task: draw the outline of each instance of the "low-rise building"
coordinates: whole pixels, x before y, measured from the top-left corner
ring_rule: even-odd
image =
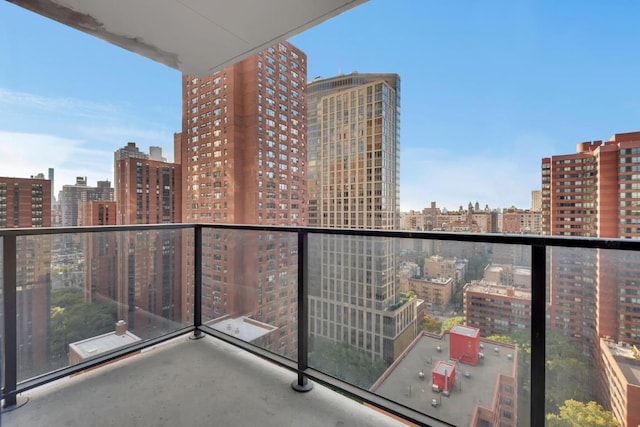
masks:
[[[529,330],[531,322],[531,290],[529,289],[498,285],[484,281],[467,283],[464,287],[463,298],[463,313],[465,324],[480,329],[482,336],[500,335]]]
[[[604,339],[600,339],[600,346],[599,375],[601,394],[606,408],[611,411],[614,417],[623,427],[635,427],[640,426],[640,380],[640,354],[638,347],[627,344],[617,343]]]
[[[414,292],[418,298],[424,300],[427,304],[442,305],[448,304],[451,298],[453,287],[453,278],[449,277],[450,278],[412,278],[408,279],[409,290]]]
[[[483,347],[495,349],[480,357],[476,366],[451,359],[450,352],[450,334],[446,333],[439,337],[423,334],[417,337],[399,358],[398,357],[369,390],[399,403],[456,426],[496,426],[513,427],[517,425],[517,349],[512,345],[479,339]],[[455,375],[451,375],[453,367],[455,367]],[[437,387],[433,387],[435,378]]]

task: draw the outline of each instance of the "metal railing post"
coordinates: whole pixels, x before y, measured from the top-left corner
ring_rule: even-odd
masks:
[[[532,245],[532,273],[531,330],[531,364],[530,368],[531,388],[531,403],[530,407],[531,427],[543,427],[545,423],[545,385],[546,365],[545,361],[546,327],[546,245]]]
[[[308,367],[309,333],[309,314],[308,281],[308,230],[299,230],[297,235],[298,239],[298,372],[297,379],[291,385],[293,389],[299,392],[309,392],[313,387],[313,385],[303,373]]]
[[[190,337],[192,340],[204,338],[205,334],[201,331],[200,327],[202,326],[202,231],[202,227],[198,225],[195,225],[194,232],[194,325],[195,329]]]
[[[16,406],[17,402],[17,395],[16,391],[17,387],[17,285],[16,236],[3,236],[3,289],[4,335],[3,339],[4,349],[4,363],[2,367],[4,382],[4,387],[2,397],[4,401],[3,407],[7,408]]]

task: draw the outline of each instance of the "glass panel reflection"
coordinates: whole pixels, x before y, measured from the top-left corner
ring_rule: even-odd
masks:
[[[140,341],[157,337],[187,326],[189,318],[186,297],[182,286],[184,270],[182,266],[183,230],[160,230],[156,231],[103,232],[19,237],[17,241],[17,294],[18,380],[22,381],[50,371],[87,360]]]

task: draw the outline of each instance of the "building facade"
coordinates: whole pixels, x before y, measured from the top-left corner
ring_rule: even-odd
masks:
[[[145,224],[178,223],[182,222],[182,176],[181,165],[160,160],[151,160],[149,156],[138,151],[133,142],[126,147],[115,152],[115,157],[120,159],[115,161],[114,170],[114,180],[116,185],[117,219],[117,224]],[[155,150],[155,158],[162,159],[161,151]]]
[[[353,73],[325,79],[315,78],[308,87],[309,158],[308,162],[309,196],[309,225],[338,228],[399,229],[399,140],[400,78],[395,74],[369,74]],[[310,327],[312,334],[337,342],[344,342],[376,359],[393,360],[415,338],[416,300],[400,300],[400,285],[396,275],[396,244],[390,239],[320,235],[310,240],[310,249],[318,260],[309,267]]]
[[[183,123],[181,135],[175,137],[181,144],[180,154],[183,170],[183,212],[185,222],[281,225],[307,225],[307,220],[306,55],[290,43],[282,42],[216,73],[203,77],[183,76]],[[247,317],[277,327],[277,333],[270,333],[266,348],[293,357],[297,350],[296,324],[297,302],[297,241],[294,234],[246,232],[241,237],[231,232],[205,231],[203,278],[203,315],[206,320]]]
[[[640,290],[637,278],[640,273],[640,256],[609,250],[578,251],[567,248],[554,248],[550,251],[549,262],[550,276],[548,288],[549,302],[548,312],[550,329],[563,333],[582,345],[585,352],[591,356],[600,374],[600,398],[621,424],[626,425],[626,416],[620,415],[632,409],[629,403],[624,411],[616,410],[606,370],[615,371],[611,366],[618,360],[614,357],[603,357],[608,352],[602,345],[602,337],[615,343],[640,344]],[[636,191],[640,186],[640,132],[614,134],[608,141],[578,143],[576,153],[554,156],[542,159],[542,197],[543,233],[550,235],[636,239],[640,237],[640,192]]]
[[[18,379],[24,379],[47,370],[49,357],[49,315],[50,283],[52,252],[52,236],[30,236],[16,239],[16,264],[25,267],[18,269],[16,278],[17,290],[16,296],[18,317],[17,327],[18,361],[20,359]],[[28,179],[0,177],[0,228],[24,227],[51,227],[51,181],[45,179],[43,174]]]
[[[129,328],[145,338],[153,330],[161,329],[172,322],[180,323],[185,320],[184,305],[182,253],[183,249],[183,234],[181,230],[108,233],[96,233],[86,237],[86,244],[91,254],[86,262],[85,293],[90,299],[103,298],[118,301],[118,319],[126,321]],[[134,142],[129,142],[126,146],[114,152],[114,180],[116,188],[116,223],[120,225],[182,223],[182,172],[180,164],[166,162],[159,147],[150,147],[150,154],[140,151]]]
[[[78,203],[89,201],[114,201],[114,190],[111,186],[111,181],[98,181],[96,187],[87,186],[87,177],[77,177],[75,185],[63,185],[60,195],[60,204],[62,219],[62,226],[69,227],[78,226]]]
[[[527,333],[530,329],[531,309],[531,290],[527,289],[508,286],[501,286],[490,282],[480,281],[465,284],[463,294],[463,308],[465,324],[479,329],[482,336],[501,335],[508,335],[519,332]]]

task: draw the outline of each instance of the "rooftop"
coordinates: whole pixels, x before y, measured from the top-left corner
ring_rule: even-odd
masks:
[[[142,339],[131,332],[127,331],[122,334],[118,334],[115,332],[111,332],[69,344],[69,345],[78,355],[84,359],[92,357],[130,345],[141,340]]]
[[[483,280],[479,282],[470,282],[465,287],[465,291],[481,293],[489,295],[508,296],[517,298],[531,300],[531,290],[527,289],[498,285],[492,282],[488,282]],[[510,296],[509,293],[513,293]]]
[[[451,281],[452,283],[453,278],[449,277],[445,278],[441,277],[417,277],[415,278],[410,278],[411,281],[429,282],[429,283],[445,285],[450,283]]]
[[[206,324],[219,331],[243,340],[244,341],[251,342],[263,336],[268,334],[277,329],[276,327],[271,325],[254,320],[244,316],[235,318],[223,317],[206,323]]]
[[[602,340],[610,351],[624,375],[628,383],[636,386],[640,386],[640,360],[634,358],[631,346],[613,342]]]
[[[514,353],[515,349],[511,346],[480,340],[488,348],[497,348],[498,351],[485,351],[486,356],[475,366],[458,363],[455,386],[448,397],[432,391],[430,378],[430,374],[439,361],[455,362],[449,360],[449,334],[445,334],[442,339],[425,335],[416,340],[413,345],[397,363],[391,366],[383,376],[381,381],[373,386],[372,390],[381,395],[404,405],[457,426],[468,426],[476,405],[491,407],[493,398],[492,394],[499,374],[513,376],[515,367],[515,358],[509,359],[507,355]],[[440,401],[438,407],[433,407],[429,402],[434,398]],[[424,379],[420,378],[419,372],[425,373]]]
[[[317,384],[308,393],[298,393],[289,386],[296,374],[212,337],[194,341],[182,336],[164,344],[146,349],[139,355],[122,359],[97,369],[36,388],[26,393],[30,400],[26,405],[1,415],[6,426],[131,426],[202,426],[206,425],[229,426],[259,425],[264,427],[301,426],[406,426],[391,418]]]

